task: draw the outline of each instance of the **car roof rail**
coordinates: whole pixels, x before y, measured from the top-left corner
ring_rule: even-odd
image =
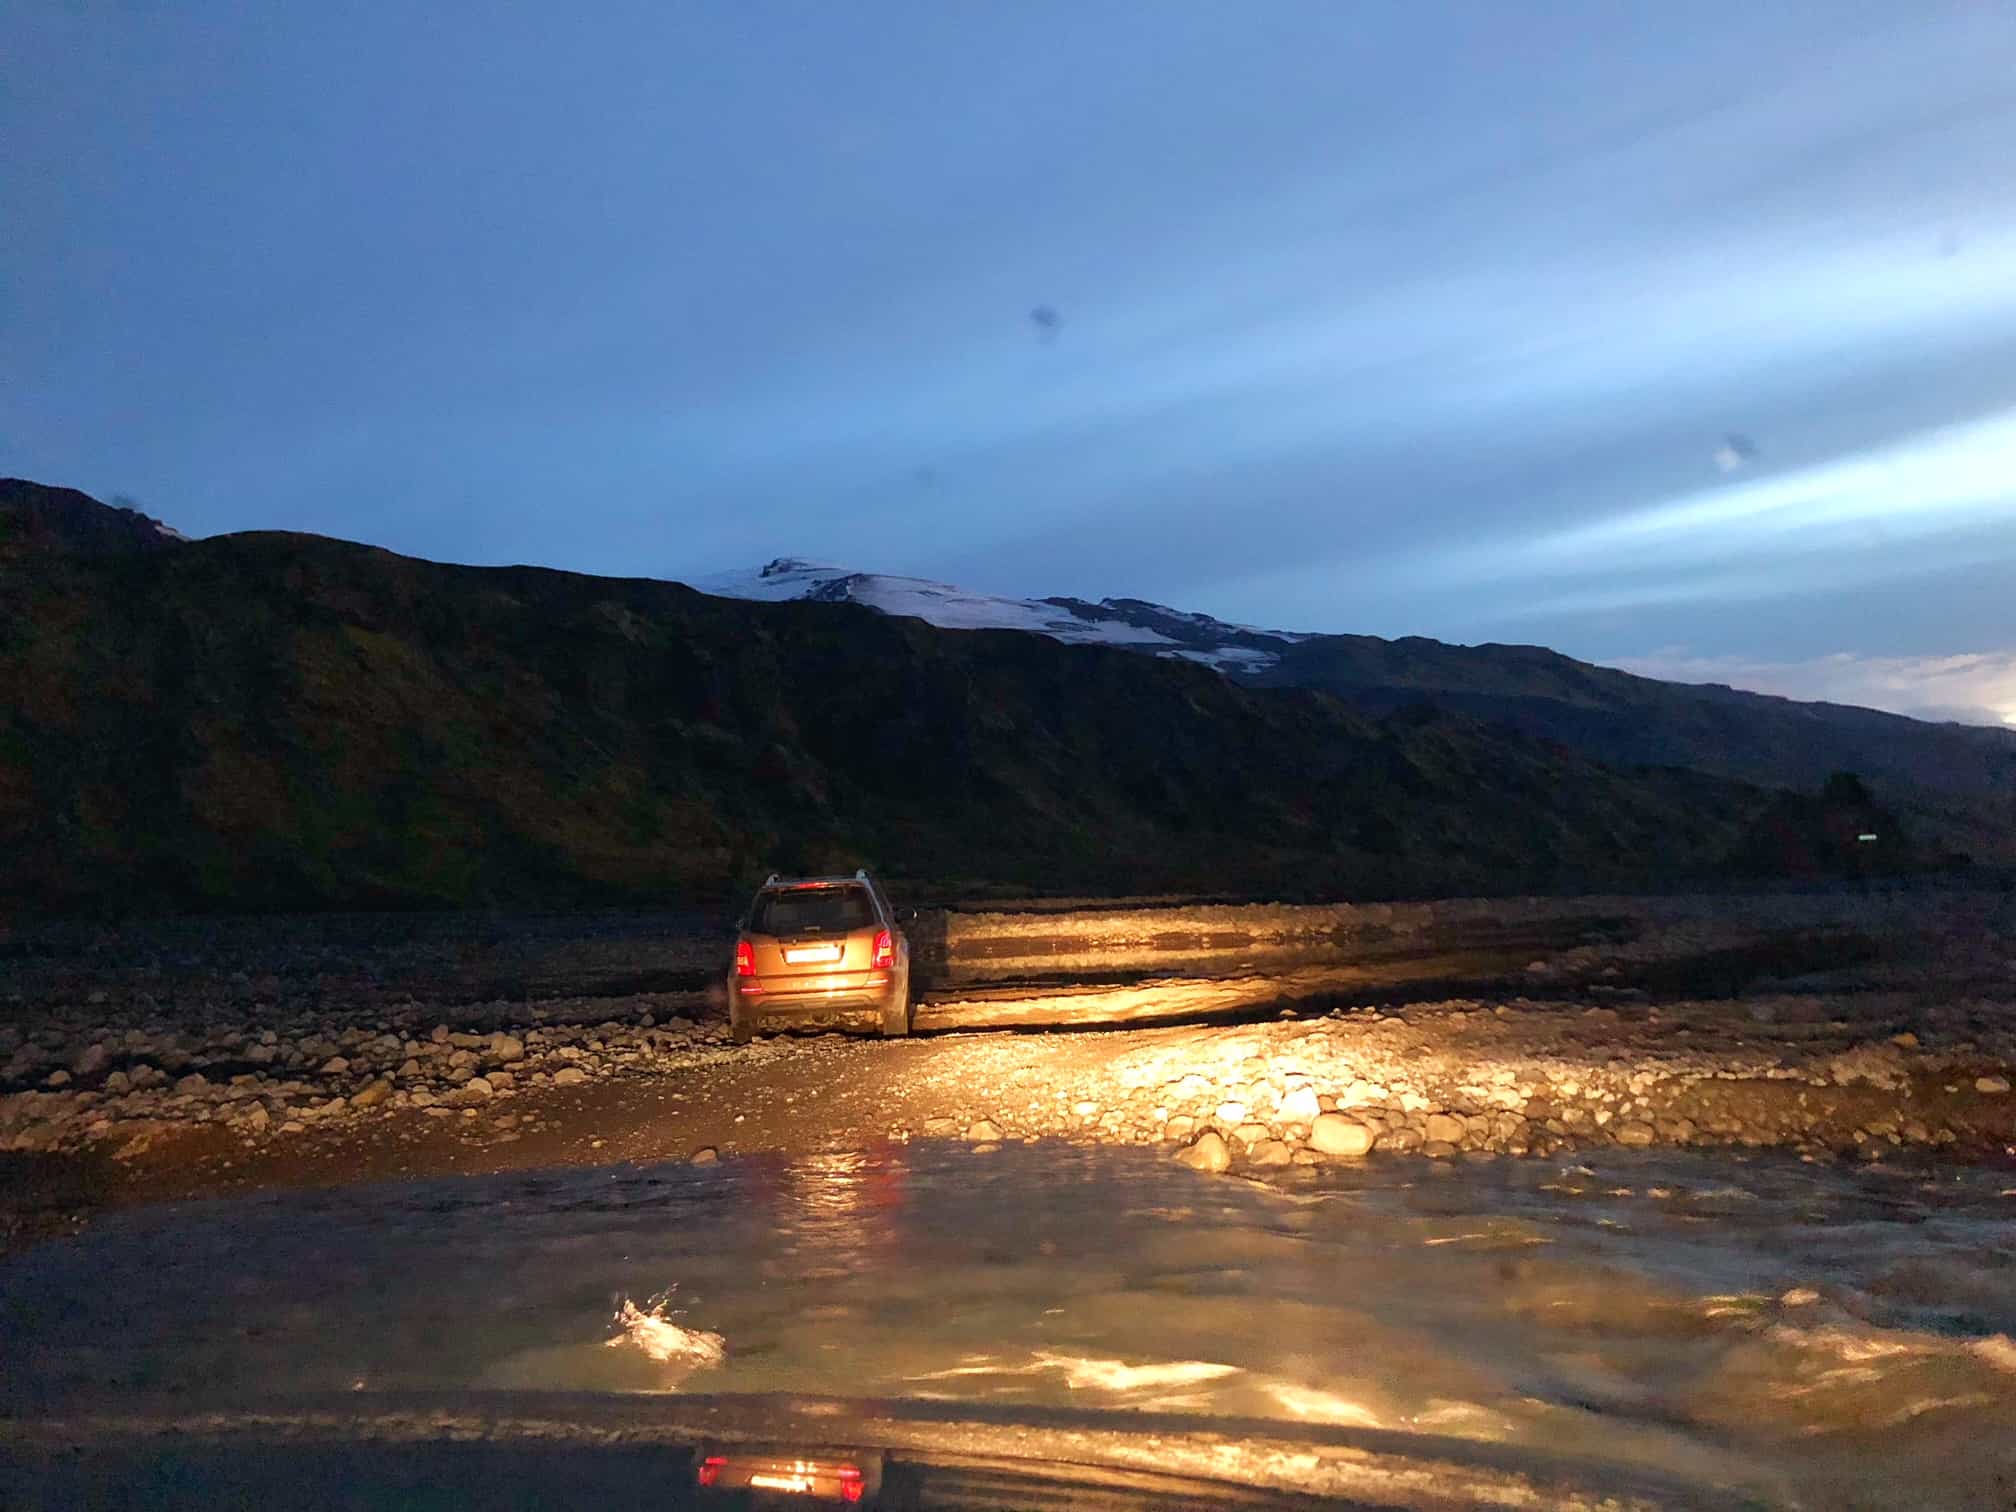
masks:
[[[867,871],[864,866],[863,868],[857,868],[855,875],[856,879],[863,881],[869,880]]]
[[[778,883],[781,875],[773,871],[767,878],[763,885],[766,887],[772,886]]]

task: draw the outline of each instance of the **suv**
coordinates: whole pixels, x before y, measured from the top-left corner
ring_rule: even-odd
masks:
[[[773,874],[759,890],[740,925],[728,987],[731,1033],[738,1043],[752,1039],[762,1021],[818,1017],[843,1012],[873,1012],[883,1035],[907,1035],[911,1022],[908,943],[881,888],[862,870],[852,876],[782,879]]]

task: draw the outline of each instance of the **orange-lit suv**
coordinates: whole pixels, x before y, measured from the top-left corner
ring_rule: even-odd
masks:
[[[907,1035],[911,1024],[909,945],[885,896],[864,870],[850,876],[785,880],[773,875],[758,892],[740,926],[728,986],[732,1037],[740,1043],[752,1038],[762,1023],[849,1013],[872,1013],[884,1035]]]

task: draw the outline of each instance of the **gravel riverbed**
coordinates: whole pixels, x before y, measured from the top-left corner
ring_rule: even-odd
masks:
[[[2007,1159],[2016,1148],[2016,914],[2006,893],[1749,900],[1520,900],[1329,909],[1083,910],[1069,916],[992,915],[918,924],[923,1033],[905,1042],[812,1032],[731,1045],[711,983],[724,932],[714,921],[602,920],[405,927],[392,946],[357,948],[357,921],[157,926],[17,940],[0,985],[0,1195],[40,1181],[45,1206],[429,1169],[644,1159],[932,1137],[1152,1144],[1203,1170],[1256,1170],[1314,1162],[1664,1146],[1786,1148],[1817,1155]],[[1127,1027],[1096,1027],[1101,1003],[1118,1003]],[[1134,1024],[1172,1003],[1187,1021]],[[986,1031],[1004,1016],[1046,1032]]]

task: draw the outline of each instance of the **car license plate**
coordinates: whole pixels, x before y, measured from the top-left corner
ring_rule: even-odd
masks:
[[[843,951],[837,943],[827,945],[787,948],[784,953],[787,963],[798,964],[839,961]]]

